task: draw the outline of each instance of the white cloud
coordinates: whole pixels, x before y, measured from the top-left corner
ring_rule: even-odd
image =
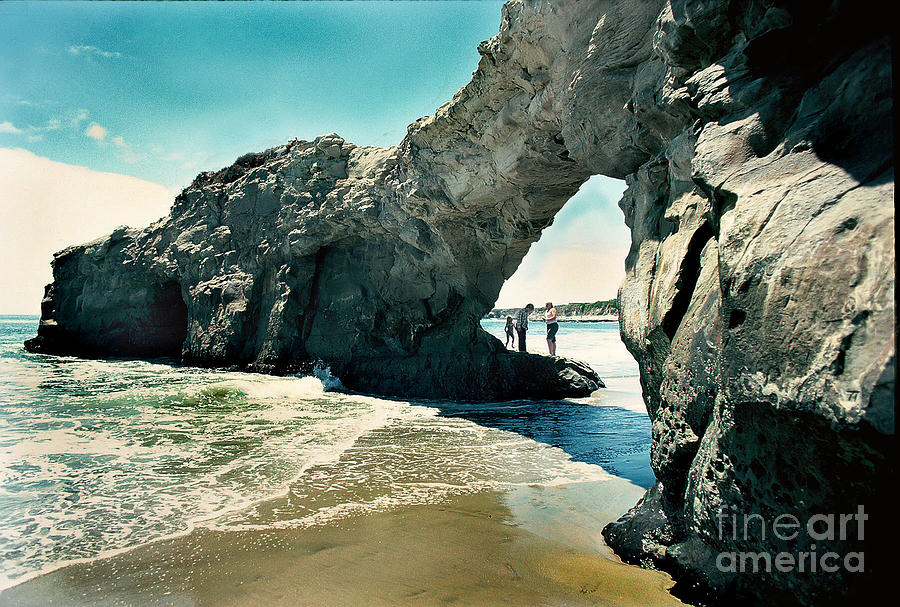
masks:
[[[121,160],[129,164],[134,164],[148,160],[148,153],[141,151],[136,151],[130,143],[121,136],[117,135],[110,138],[109,141],[116,147],[115,154]]]
[[[147,161],[148,155],[142,152],[135,152],[127,143],[117,155],[119,159],[129,164],[134,164]]]
[[[72,244],[88,241],[108,233],[115,227],[123,224],[141,228],[167,213],[174,197],[170,191],[158,184],[119,174],[99,172],[86,168],[53,161],[22,149],[0,148],[0,273],[0,313],[38,313],[44,285],[51,280],[50,263],[52,253]]]
[[[117,51],[109,51],[90,45],[69,45],[66,50],[69,54],[76,55],[93,56],[105,58],[120,58],[124,55]]]
[[[57,105],[57,102],[49,100],[39,100],[27,99],[17,95],[7,93],[2,95],[0,98],[2,102],[24,107],[43,107]]]
[[[85,128],[85,123],[90,115],[89,111],[85,109],[66,112],[62,117],[52,117],[42,126],[27,125],[23,130],[17,128],[9,122],[0,123],[0,132],[8,132],[18,134],[25,134],[29,142],[35,142],[43,140],[45,133],[59,131],[68,134],[80,134],[93,139],[99,144],[111,143],[113,147],[108,149],[114,153],[117,158],[129,164],[135,164],[148,159],[148,153],[141,151],[136,151],[130,142],[121,135],[112,135],[109,130],[96,122],[90,122]],[[179,161],[184,157],[179,156]]]
[[[85,135],[98,141],[103,141],[105,138],[108,132],[105,128],[100,125],[96,123],[92,123],[89,128],[85,131]]]
[[[14,126],[10,121],[4,121],[0,123],[0,133],[13,134],[22,134],[23,131]]]
[[[25,128],[18,128],[9,121],[0,122],[0,133],[20,135],[24,134],[29,142],[34,142],[42,140],[44,132],[55,131],[60,130],[61,126],[61,121],[57,118],[51,118],[42,126],[27,125]]]

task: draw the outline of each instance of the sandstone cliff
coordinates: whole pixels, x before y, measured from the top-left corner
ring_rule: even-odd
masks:
[[[598,380],[589,370],[567,360],[509,355],[477,325],[544,226],[591,173],[627,179],[628,188],[620,204],[633,237],[619,300],[623,339],[638,361],[653,430],[652,464],[659,481],[635,509],[606,531],[608,540],[626,559],[661,566],[718,592],[813,604],[855,595],[886,576],[887,561],[876,559],[891,481],[895,360],[893,158],[891,48],[884,19],[851,2],[816,3],[730,0],[514,0],[505,6],[499,34],[479,47],[482,58],[472,80],[432,116],[416,121],[398,147],[358,148],[333,135],[245,156],[222,172],[203,174],[178,197],[170,215],[145,230],[119,230],[106,239],[66,250],[56,256],[35,351],[180,355],[188,362],[277,370],[317,358],[329,361],[347,385],[379,393],[491,398],[590,391]],[[866,573],[839,571],[730,573],[715,567],[720,551],[770,552],[810,550],[808,535],[786,544],[762,533],[722,534],[716,515],[727,509],[771,519],[785,512],[805,521],[814,513],[851,513],[862,503],[869,511]],[[818,550],[845,553],[860,543],[819,541]]]

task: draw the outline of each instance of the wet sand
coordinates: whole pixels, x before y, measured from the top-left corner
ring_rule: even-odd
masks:
[[[440,504],[409,506],[346,518],[325,525],[299,528],[228,531],[198,529],[185,536],[144,546],[112,557],[69,566],[20,584],[0,594],[0,605],[435,605],[680,605],[666,590],[673,583],[667,575],[622,564],[599,541],[599,527],[633,497],[628,491],[606,496],[592,515],[585,518],[582,502],[597,496],[595,482],[575,486],[551,488],[524,487],[509,493],[489,492],[453,497]]]

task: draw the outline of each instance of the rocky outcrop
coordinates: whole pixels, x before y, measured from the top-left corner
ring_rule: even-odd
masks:
[[[621,206],[634,236],[619,300],[623,341],[638,360],[652,427],[651,459],[658,483],[635,509],[606,531],[607,540],[631,561],[649,561],[689,576],[700,584],[773,602],[832,603],[869,592],[887,576],[890,523],[886,497],[894,470],[890,456],[895,376],[894,236],[891,47],[884,31],[856,4],[673,2],[663,7],[655,28],[652,54],[635,75],[631,107],[637,121],[659,135],[661,147],[629,177]],[[845,539],[803,530],[789,542],[778,538],[772,527],[781,514],[804,525],[821,513],[835,518],[857,512],[860,505],[868,512],[865,541],[857,541],[857,524],[849,525]],[[843,561],[832,571],[802,569],[800,552],[866,553],[865,573],[856,572]],[[733,573],[727,555],[764,555],[774,560],[782,552],[784,563]]]
[[[25,345],[35,351],[97,356],[174,356],[189,364],[230,367],[277,373],[305,370],[322,360],[348,388],[380,394],[488,400],[527,397],[553,398],[587,394],[603,385],[594,371],[577,361],[511,352],[478,326],[478,319],[496,296],[504,277],[514,270],[502,241],[522,232],[536,239],[524,194],[508,201],[507,217],[488,216],[474,224],[460,207],[466,197],[448,198],[444,182],[415,167],[420,152],[408,141],[389,149],[357,147],[332,134],[309,142],[295,141],[259,154],[248,154],[220,172],[200,174],[176,199],[169,216],[143,230],[118,229],[109,237],[61,251],[53,259],[54,281],[47,289],[38,337]],[[557,208],[565,201],[555,187],[535,189],[531,196]],[[431,149],[421,153],[435,163]],[[570,179],[574,189],[583,177]]]
[[[626,178],[628,188],[620,204],[633,236],[619,301],[623,340],[637,359],[653,429],[652,462],[658,481],[641,503],[605,534],[625,559],[661,566],[721,595],[817,603],[858,595],[886,576],[887,559],[877,559],[888,520],[886,495],[891,487],[895,355],[893,161],[891,50],[886,21],[860,4],[722,0],[516,1],[506,4],[499,34],[479,47],[482,58],[472,80],[432,116],[416,121],[398,147],[358,148],[333,135],[246,156],[227,169],[202,175],[177,198],[170,216],[144,230],[120,230],[106,239],[64,251],[54,259],[54,283],[48,289],[39,336],[28,347],[49,352],[158,354],[180,351],[184,361],[278,371],[315,359],[326,360],[348,386],[377,393],[489,398],[589,391],[598,381],[588,370],[566,360],[509,354],[477,325],[540,232],[589,174]],[[753,515],[770,524],[781,514],[806,522],[815,514],[854,514],[862,504],[869,516],[865,540],[816,538],[805,532],[786,542],[757,526],[739,529],[720,514]],[[736,573],[720,566],[718,555],[812,552],[866,551],[865,570],[785,571],[782,565]]]

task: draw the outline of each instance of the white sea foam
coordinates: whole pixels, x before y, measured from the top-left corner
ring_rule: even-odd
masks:
[[[497,491],[523,485],[551,487],[574,483],[607,480],[612,478],[602,467],[574,460],[561,449],[525,438],[513,432],[481,426],[467,419],[441,416],[438,408],[421,405],[407,405],[395,411],[391,418],[365,434],[342,452],[340,457],[308,469],[300,482],[291,488],[289,512],[302,512],[301,516],[284,517],[251,508],[207,521],[203,525],[218,530],[246,530],[272,528],[301,528],[329,523],[341,518],[404,506],[438,503],[454,495],[490,490]]]
[[[249,374],[191,370],[135,361],[54,360],[55,367],[27,388],[42,390],[41,400],[30,403],[1,401],[3,424],[0,428],[0,478],[4,487],[0,504],[0,553],[3,561],[0,588],[22,581],[32,573],[79,559],[189,531],[199,521],[213,519],[281,493],[309,467],[334,460],[361,435],[386,422],[402,402],[352,399],[343,395],[327,394],[321,379],[314,377],[279,378]]]
[[[321,382],[323,387],[326,391],[339,390],[343,390],[345,389],[339,378],[332,375],[331,368],[320,362],[314,365],[313,374]]]

